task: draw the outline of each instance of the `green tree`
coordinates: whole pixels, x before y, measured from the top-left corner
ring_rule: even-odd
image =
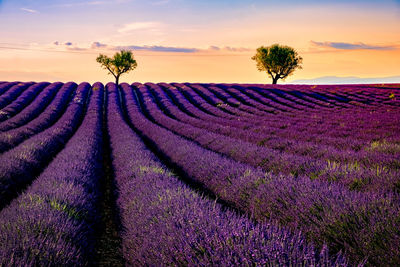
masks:
[[[256,61],[257,67],[259,71],[266,71],[272,79],[272,84],[276,84],[279,79],[284,79],[288,76],[292,74],[296,69],[302,69],[301,65],[303,60],[294,49],[288,46],[278,45],[280,44],[275,44],[268,47],[262,46],[258,48],[256,54],[251,58]]]
[[[107,70],[115,77],[116,81],[116,83],[117,87],[119,83],[119,79],[121,75],[135,69],[137,67],[137,63],[133,56],[132,52],[123,50],[119,52],[118,52],[111,58],[105,55],[101,54],[97,57],[96,61],[101,64],[102,67]]]

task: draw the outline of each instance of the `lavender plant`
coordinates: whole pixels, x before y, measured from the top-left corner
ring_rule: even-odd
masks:
[[[299,265],[332,266],[346,265],[345,260],[340,255],[336,258],[329,257],[326,253],[326,248],[319,254],[315,254],[312,247],[306,244],[300,233],[293,234],[270,223],[255,224],[248,219],[238,216],[229,210],[223,211],[220,205],[200,196],[185,186],[169,171],[156,158],[144,145],[124,121],[120,110],[118,91],[114,84],[107,84],[108,100],[107,112],[108,116],[108,128],[110,133],[114,170],[119,193],[118,204],[120,208],[124,230],[122,235],[124,255],[128,265],[150,265],[165,266],[169,265],[202,266],[230,266],[234,265],[245,266],[282,265],[280,266]],[[126,87],[126,83],[121,86]]]
[[[65,112],[57,122],[49,128],[27,140],[18,146],[0,155],[0,210],[28,184],[31,183],[49,162],[64,146],[73,135],[81,122],[87,102],[90,86],[86,83],[81,83],[77,89],[74,98],[69,104]]]
[[[26,83],[19,83],[13,86],[9,89],[5,93],[1,95],[0,102],[0,109],[4,108],[6,106],[10,103],[14,101],[22,92],[30,86],[34,84],[33,82],[30,82]]]
[[[8,130],[22,126],[26,124],[37,117],[41,113],[42,113],[54,98],[56,94],[62,85],[62,83],[57,82],[51,84],[41,91],[39,95],[35,98],[33,102],[29,104],[26,108],[19,113],[14,116],[6,121],[0,123],[0,132],[8,131]]]
[[[71,99],[76,88],[76,83],[67,83],[62,87],[54,100],[46,109],[46,110],[33,120],[26,124],[21,127],[16,128],[6,132],[0,133],[0,152],[4,152],[14,147],[33,135],[38,133],[53,125],[58,119],[62,116],[70,102],[74,103]]]
[[[162,128],[153,124],[142,115],[138,107],[133,90],[126,86],[122,86],[126,99],[128,114],[132,123],[143,135],[147,136],[168,159],[180,168],[190,177],[200,183],[213,192],[220,198],[251,215],[258,220],[272,219],[289,226],[293,229],[302,229],[309,239],[315,242],[326,242],[336,249],[343,246],[353,262],[361,262],[367,257],[370,263],[379,262],[391,263],[398,261],[399,256],[392,244],[399,240],[399,232],[395,226],[399,215],[399,211],[396,198],[379,196],[375,194],[363,194],[351,192],[339,185],[310,179],[306,177],[276,176],[231,160],[209,151],[205,150],[190,142],[181,138]],[[358,223],[349,233],[337,225],[335,220],[346,216],[353,213]],[[391,241],[383,243],[379,240],[369,238],[373,236],[381,236],[384,232],[385,239]],[[386,251],[390,251],[390,256],[383,257]],[[353,239],[358,241],[349,243]]]
[[[103,85],[95,84],[92,90],[91,98],[82,124],[60,153],[54,159],[41,175],[35,180],[33,184],[0,213],[0,266],[87,266],[94,265],[94,254],[96,234],[96,225],[99,215],[97,204],[99,196],[99,180],[102,175],[102,125]],[[81,84],[78,88],[78,93],[73,102],[82,106],[81,101],[85,102],[85,94],[90,88],[88,84]]]
[[[41,82],[43,83],[39,83],[32,85],[27,89],[14,101],[7,106],[0,110],[0,122],[10,118],[12,116],[21,111],[26,106],[33,101],[36,96],[42,91],[42,89],[49,85],[49,83],[47,82]]]

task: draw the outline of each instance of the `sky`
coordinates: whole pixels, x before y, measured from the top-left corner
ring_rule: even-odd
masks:
[[[131,49],[139,65],[137,69],[120,77],[122,82],[223,82],[266,83],[270,81],[266,73],[258,71],[252,57],[258,47],[277,43],[294,47],[303,58],[303,68],[286,79],[287,83],[303,80],[312,81],[319,77],[353,77],[369,80],[397,76],[400,83],[400,0],[352,0],[343,1],[317,0],[298,1],[292,0],[146,0],[71,0],[0,0],[0,80],[69,81],[107,82],[114,80],[95,60],[100,53],[111,56],[121,49]]]

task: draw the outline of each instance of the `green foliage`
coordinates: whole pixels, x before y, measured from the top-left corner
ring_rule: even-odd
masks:
[[[256,61],[257,67],[259,71],[266,71],[273,81],[272,83],[275,84],[277,83],[278,79],[284,79],[290,75],[297,69],[302,69],[301,65],[303,60],[294,49],[288,46],[278,45],[280,44],[275,44],[268,47],[262,46],[258,48],[256,54],[251,58]]]
[[[119,52],[118,52],[111,58],[105,55],[101,54],[97,57],[96,61],[101,64],[102,67],[107,70],[114,76],[116,80],[116,84],[118,85],[120,75],[128,72],[135,69],[137,67],[137,63],[133,56],[132,52],[123,50]]]

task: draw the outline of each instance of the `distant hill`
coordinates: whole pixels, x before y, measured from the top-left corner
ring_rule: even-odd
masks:
[[[294,80],[289,83],[298,84],[364,84],[385,83],[400,83],[400,76],[395,76],[376,78],[363,78],[352,76],[345,77],[331,76],[322,76],[324,77],[320,77],[311,79],[304,79]]]

